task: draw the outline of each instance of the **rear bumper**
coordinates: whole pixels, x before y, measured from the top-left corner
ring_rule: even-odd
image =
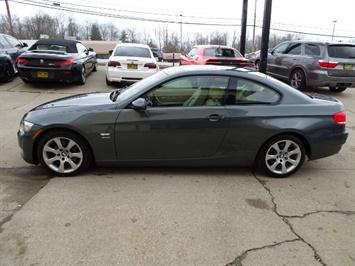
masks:
[[[113,82],[130,82],[132,83],[138,81],[147,77],[159,71],[155,69],[143,70],[123,70],[121,69],[119,70],[115,68],[107,67],[106,70],[106,76],[108,81]]]
[[[311,153],[309,159],[310,160],[314,160],[334,155],[340,152],[342,146],[346,141],[348,137],[348,132],[349,131],[345,130],[344,131],[338,132],[331,135],[326,134],[328,135],[321,137],[317,137],[317,140],[312,142],[313,143],[311,147]]]
[[[310,74],[309,75],[307,81],[307,86],[312,87],[347,87],[345,88],[351,87],[355,87],[355,76],[351,77],[349,77],[329,76],[327,71],[317,71],[316,73]]]
[[[18,69],[18,73],[20,78],[25,81],[42,81],[47,82],[51,81],[58,82],[74,82],[79,80],[81,76],[81,73],[75,69],[71,70],[44,70],[41,72],[47,72],[49,76],[45,77],[39,77],[38,75],[38,71],[36,70],[30,70]]]

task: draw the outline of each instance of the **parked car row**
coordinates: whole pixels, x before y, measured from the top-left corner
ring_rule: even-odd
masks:
[[[294,88],[299,90],[315,87],[326,87],[335,92],[341,92],[350,87],[355,87],[355,44],[336,42],[306,41],[288,41],[268,50],[267,63],[267,74],[288,83]],[[78,41],[66,40],[44,39],[39,40],[30,47],[8,35],[0,34],[0,80],[4,82],[10,82],[16,73],[24,82],[43,81],[75,82],[79,84],[85,84],[87,75],[96,70],[98,65],[95,51]],[[163,60],[163,54],[160,49],[141,44],[120,43],[114,49],[105,67],[106,82],[108,86],[117,83],[124,83],[131,84],[147,77],[159,71],[159,66],[157,62]],[[180,56],[180,65],[206,65],[247,67],[258,70],[260,63],[260,51],[253,52],[243,57],[240,52],[232,47],[219,45],[196,45],[187,53]]]

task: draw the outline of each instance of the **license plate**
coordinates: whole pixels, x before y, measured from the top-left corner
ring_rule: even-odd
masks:
[[[48,78],[48,72],[37,72],[37,77],[40,78]]]
[[[129,69],[137,69],[137,64],[128,64],[127,67]]]
[[[353,69],[353,65],[349,64],[344,64],[344,68],[343,66],[344,70],[352,70]]]

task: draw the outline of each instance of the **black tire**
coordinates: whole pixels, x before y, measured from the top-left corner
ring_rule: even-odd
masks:
[[[98,64],[96,62],[94,65],[93,71],[92,69],[93,72],[97,72]]]
[[[298,171],[303,164],[306,156],[305,149],[304,145],[300,139],[294,136],[290,135],[281,135],[273,138],[267,141],[262,147],[259,152],[257,159],[258,165],[263,172],[267,175],[272,177],[283,178],[291,175]]]
[[[298,90],[304,90],[306,87],[306,81],[305,74],[302,69],[298,69],[294,71],[293,71],[290,77],[290,85],[294,88]]]
[[[37,156],[40,163],[47,171],[56,176],[65,177],[74,176],[79,174],[88,168],[92,160],[91,150],[88,145],[83,139],[83,138],[69,131],[63,130],[56,131],[52,131],[43,136],[40,140],[37,147]]]
[[[260,67],[260,60],[256,60],[255,63],[255,70],[258,71],[259,71]]]
[[[344,91],[348,88],[346,87],[329,87],[329,90],[333,92],[338,92],[339,93]]]
[[[77,82],[77,84],[82,85],[84,85],[86,82],[86,71],[84,66],[82,66],[79,79]]]
[[[4,72],[4,76],[2,77],[2,81],[6,83],[9,82],[11,82],[14,78],[15,73],[12,65],[8,63],[5,63],[4,70],[5,70]]]
[[[114,83],[108,80],[106,76],[106,85],[109,86],[113,86],[114,84]]]

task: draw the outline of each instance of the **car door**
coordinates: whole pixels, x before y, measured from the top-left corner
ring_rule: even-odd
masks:
[[[92,57],[89,52],[89,50],[87,47],[80,43],[78,43],[76,44],[78,52],[78,53],[80,57],[80,61],[84,64],[86,71],[90,71],[93,67],[93,61]]]
[[[295,43],[291,42],[289,43],[285,43],[278,46],[268,55],[267,73],[271,75],[281,79],[288,80],[291,73],[290,72],[295,64],[296,65],[299,59],[301,52],[301,43]]]
[[[229,115],[224,105],[208,106],[204,105],[206,101],[199,101],[192,105],[183,104],[187,101],[200,89],[192,79],[197,79],[198,76],[176,79],[161,85],[142,96],[139,100],[147,102],[147,106],[146,110],[136,110],[129,107],[122,110],[116,122],[115,133],[117,156],[119,160],[132,159],[173,159],[196,158],[208,157],[216,153],[222,142],[226,134],[229,123]],[[207,99],[207,93],[203,95]],[[216,75],[214,78],[219,79]]]

